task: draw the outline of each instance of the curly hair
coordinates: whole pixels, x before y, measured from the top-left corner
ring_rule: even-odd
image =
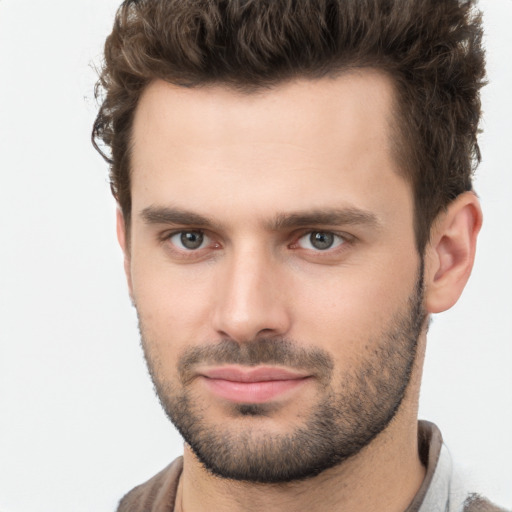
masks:
[[[415,231],[418,250],[422,253],[428,240],[432,222],[458,194],[472,189],[472,175],[481,158],[477,138],[481,110],[480,90],[485,81],[485,59],[482,44],[481,15],[470,0],[125,0],[117,11],[113,29],[105,44],[104,61],[96,88],[101,104],[92,132],[93,144],[109,163],[111,188],[129,226],[131,211],[130,175],[130,147],[134,114],[141,94],[150,82],[160,79],[186,87],[219,84],[248,93],[299,77],[314,79],[351,68],[373,68],[388,74],[395,84],[395,152],[401,173],[412,185],[415,208]]]

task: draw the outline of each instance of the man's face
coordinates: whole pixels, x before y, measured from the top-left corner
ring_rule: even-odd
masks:
[[[329,79],[300,81],[245,95],[220,86],[186,89],[159,82],[150,85],[141,99],[134,122],[131,189],[133,201],[127,269],[131,292],[138,312],[145,356],[162,405],[201,462],[215,473],[228,478],[266,482],[287,481],[314,475],[358,452],[389,424],[399,406],[407,387],[424,318],[422,303],[422,266],[415,247],[411,187],[400,177],[392,152],[392,85],[386,77],[369,70]]]

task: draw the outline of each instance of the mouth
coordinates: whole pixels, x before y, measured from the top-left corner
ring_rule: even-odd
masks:
[[[311,375],[292,370],[275,367],[263,367],[251,368],[236,366],[225,366],[214,368],[206,368],[198,372],[199,376],[208,390],[217,397],[236,403],[252,404],[261,403],[284,398],[301,387],[313,377]]]

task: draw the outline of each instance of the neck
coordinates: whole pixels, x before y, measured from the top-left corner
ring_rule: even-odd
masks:
[[[311,512],[331,510],[349,510],[353,512],[376,510],[383,512],[403,512],[412,500],[423,480],[425,472],[418,455],[416,424],[406,431],[393,424],[357,455],[341,464],[307,480],[284,484],[264,484],[233,481],[214,476],[205,470],[187,445],[184,454],[184,468],[177,499],[182,506],[180,512],[205,512],[212,509],[221,512],[254,512],[258,511],[273,512],[295,512],[299,510],[307,510]]]
[[[405,448],[404,443],[392,454],[386,453],[390,447],[388,436],[384,434],[380,440],[378,449],[374,446],[365,448],[361,453],[337,467],[325,471],[319,475],[308,480],[285,484],[258,484],[226,480],[207,473],[187,447],[184,456],[184,467],[178,498],[182,505],[182,512],[205,512],[210,509],[220,512],[254,512],[258,511],[273,512],[295,512],[299,510],[307,510],[311,512],[331,510],[349,510],[353,512],[361,512],[369,510],[379,510],[383,512],[403,512],[412,500],[423,480],[425,472],[417,454],[417,438],[411,440]]]

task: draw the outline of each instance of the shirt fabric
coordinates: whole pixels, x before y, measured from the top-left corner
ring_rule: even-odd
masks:
[[[443,443],[440,431],[434,424],[424,421],[419,421],[418,441],[419,451],[421,461],[426,468],[426,475],[423,482],[411,503],[404,512],[507,512],[476,494],[468,492],[463,483],[453,469],[450,455],[446,447]],[[121,500],[117,512],[180,512],[175,506],[178,485],[183,467],[183,458],[179,457],[155,476],[143,484],[136,487]]]

